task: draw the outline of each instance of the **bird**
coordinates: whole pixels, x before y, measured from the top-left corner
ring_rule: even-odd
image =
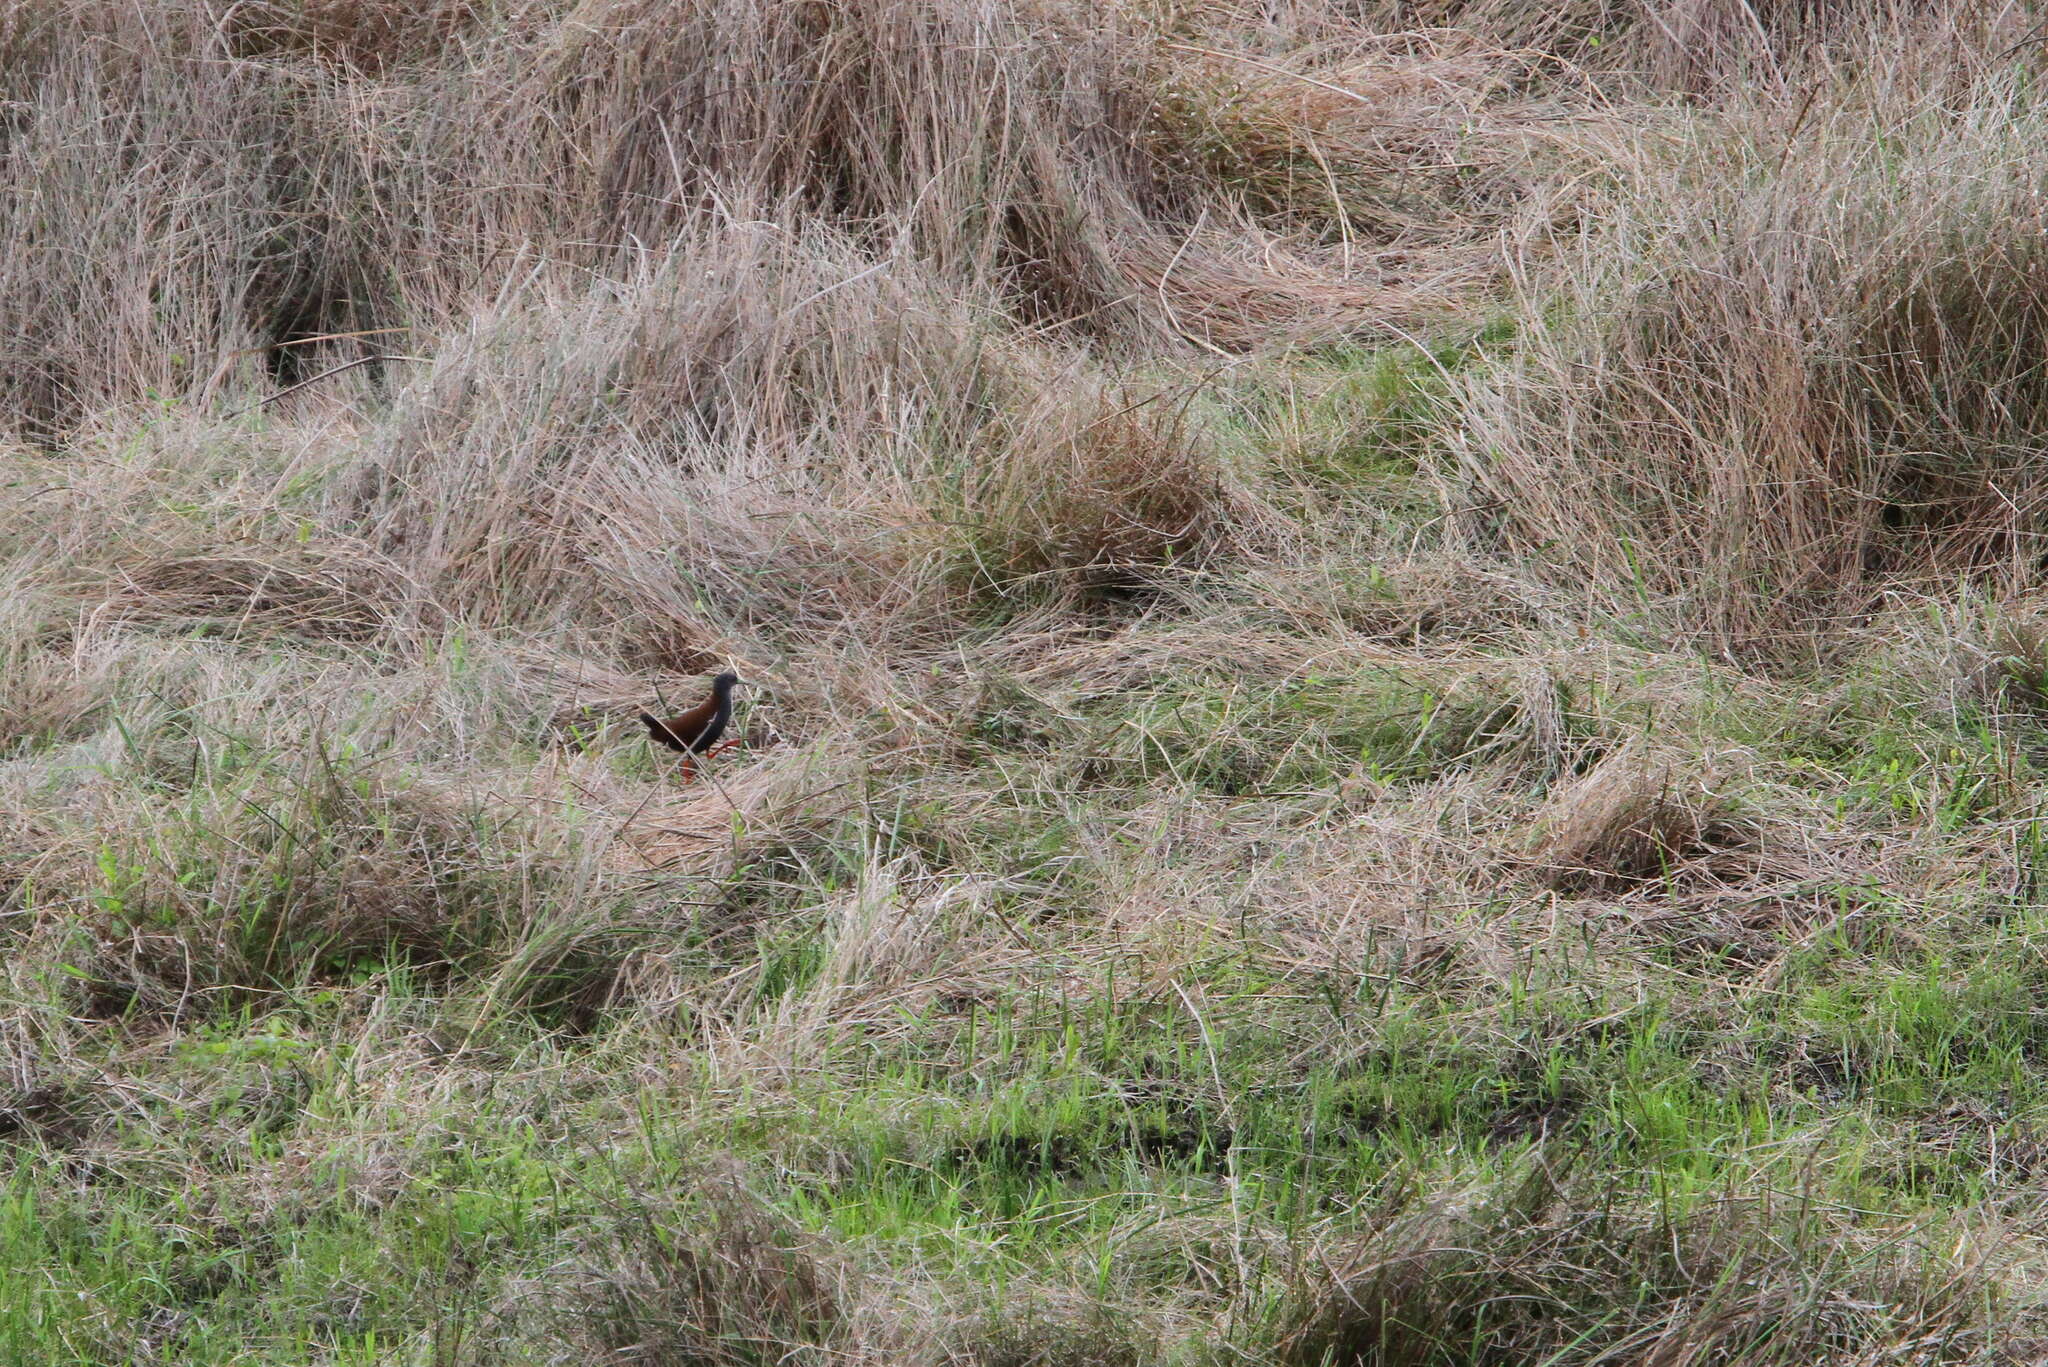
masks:
[[[684,755],[684,770],[687,775],[696,757],[709,755],[729,726],[733,710],[732,691],[740,681],[736,672],[726,670],[713,678],[711,695],[703,702],[683,713],[664,720],[644,711],[637,714],[654,741]]]

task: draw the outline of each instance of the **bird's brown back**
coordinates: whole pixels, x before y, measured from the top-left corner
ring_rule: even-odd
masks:
[[[654,740],[680,753],[696,753],[706,748],[717,739],[717,735],[707,735],[718,710],[715,698],[664,721],[644,712],[638,714]]]
[[[731,717],[730,702],[715,689],[713,695],[694,708],[664,721],[644,712],[638,714],[655,741],[681,753],[702,754],[719,740]]]
[[[732,690],[739,682],[737,674],[729,670],[720,674],[713,680],[711,695],[703,702],[686,712],[664,720],[642,711],[639,716],[653,740],[685,755],[700,755],[709,752],[724,733],[732,717]]]

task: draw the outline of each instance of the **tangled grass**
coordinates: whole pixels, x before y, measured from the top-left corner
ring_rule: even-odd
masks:
[[[2040,15],[2020,4],[1509,3],[614,0],[171,4],[36,0],[0,24],[0,808],[0,1362],[1204,1364],[2034,1363],[2044,1352],[2038,1192],[2048,1170],[2040,795],[2048,754],[2048,585],[2043,575]],[[735,749],[687,787],[632,719],[731,664],[749,681]]]

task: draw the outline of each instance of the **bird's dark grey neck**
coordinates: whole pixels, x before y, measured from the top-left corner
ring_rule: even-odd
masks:
[[[719,679],[714,682],[715,710],[712,727],[722,727],[729,721],[733,708],[733,691],[737,680]]]

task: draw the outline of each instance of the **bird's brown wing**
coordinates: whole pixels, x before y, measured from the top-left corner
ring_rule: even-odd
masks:
[[[680,753],[694,753],[702,742],[705,730],[717,711],[717,701],[714,697],[684,713],[663,721],[643,712],[639,717],[647,727],[652,739]]]

